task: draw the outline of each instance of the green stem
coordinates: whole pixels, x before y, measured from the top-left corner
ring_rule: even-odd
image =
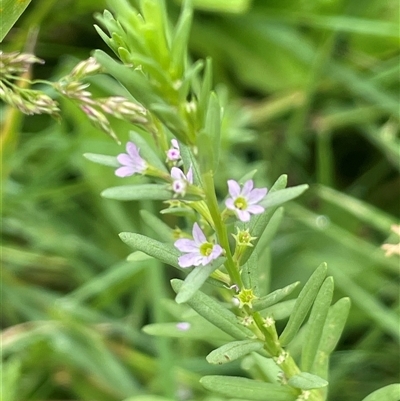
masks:
[[[211,216],[213,220],[219,243],[225,250],[227,260],[225,266],[232,281],[236,284],[241,288],[243,285],[238,269],[233,259],[229,244],[228,235],[220,213],[218,203],[215,192],[214,179],[213,181],[212,171],[208,171],[208,172],[202,175],[202,177],[206,199]]]

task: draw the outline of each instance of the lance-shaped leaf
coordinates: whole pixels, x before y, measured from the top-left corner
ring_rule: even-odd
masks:
[[[223,331],[235,338],[240,340],[253,337],[255,335],[248,328],[240,324],[236,316],[235,315],[212,298],[198,290],[188,301],[188,305],[207,320]],[[171,282],[172,287],[176,293],[178,293],[183,284],[183,280],[173,279]]]
[[[214,376],[205,376],[200,379],[200,383],[207,389],[211,391],[222,395],[226,397],[231,397],[235,399],[241,399],[250,401],[264,401],[268,400],[279,401],[295,401],[298,395],[298,391],[288,386],[285,386],[257,381],[242,377],[222,376],[212,375]]]
[[[181,78],[183,74],[187,59],[187,54],[188,40],[191,26],[192,18],[193,13],[188,1],[186,1],[180,16],[174,32],[171,45],[171,68],[173,76],[177,79]]]
[[[214,164],[214,156],[215,150],[213,146],[212,138],[204,132],[201,132],[197,137],[197,142],[199,165],[202,173],[206,173],[213,170]]]
[[[330,383],[323,379],[318,376],[305,372],[301,372],[301,373],[293,376],[289,379],[288,383],[290,386],[304,390],[308,390],[320,388],[325,387]]]
[[[123,232],[119,234],[122,241],[128,245],[135,250],[144,252],[144,253],[157,259],[164,263],[168,264],[177,268],[180,269],[178,262],[178,258],[180,254],[178,250],[174,246],[170,244],[165,244],[148,237],[139,234],[126,232]]]
[[[153,104],[162,104],[163,102],[161,98],[156,95],[147,78],[141,71],[117,62],[101,50],[96,50],[93,55],[99,63],[104,67],[106,71],[124,86],[133,97],[148,108]]]
[[[185,279],[175,299],[178,304],[186,302],[193,296],[196,291],[200,289],[203,284],[215,270],[221,266],[225,262],[226,258],[218,258],[211,263],[205,266],[200,266],[194,267],[192,271],[188,275]]]
[[[187,127],[186,122],[180,116],[177,108],[166,104],[162,102],[152,103],[148,107],[168,128],[179,140],[185,143],[189,140],[192,142],[193,138],[188,138],[188,135],[190,132]]]
[[[400,398],[399,399],[400,393],[400,383],[395,383],[397,384],[391,384],[381,388],[377,390],[370,394],[361,401],[398,401]]]
[[[212,156],[213,161],[212,166],[213,172],[217,171],[219,160],[220,139],[221,123],[221,107],[216,93],[212,92],[210,96],[207,110],[205,123],[204,132],[210,137],[213,151]]]
[[[146,210],[140,210],[140,214],[142,218],[144,223],[154,231],[158,238],[164,240],[164,241],[173,240],[173,231],[165,222],[160,219],[155,215]]]
[[[237,341],[231,342],[220,347],[208,354],[206,358],[210,364],[222,364],[231,362],[239,358],[252,352],[260,351],[263,347],[263,342],[256,340],[244,340],[242,341]]]
[[[92,153],[86,153],[82,155],[87,159],[95,163],[111,167],[116,167],[114,168],[120,167],[120,165],[116,157],[114,156],[105,155]]]
[[[283,207],[278,207],[273,214],[264,231],[258,241],[257,245],[261,252],[268,247],[270,243],[275,236],[282,220],[283,219],[284,209]]]
[[[307,314],[311,307],[325,278],[327,270],[327,265],[324,263],[317,268],[305,285],[296,301],[293,311],[284,330],[279,338],[282,346],[288,345],[296,335]]]
[[[205,69],[201,86],[200,91],[198,98],[199,98],[198,103],[198,118],[202,126],[205,121],[206,113],[208,106],[211,90],[212,92],[212,60],[209,58],[207,58],[206,61]]]
[[[298,186],[287,188],[274,192],[270,192],[260,203],[260,205],[266,208],[271,208],[269,207],[280,205],[288,201],[295,199],[307,190],[309,186],[307,184],[303,184]]]
[[[254,295],[259,297],[259,278],[260,276],[258,268],[258,260],[257,253],[253,252],[251,256],[247,262],[243,267],[241,275],[245,288],[252,289]]]
[[[189,147],[181,143],[180,146],[180,151],[182,159],[185,169],[185,171],[188,171],[191,166],[192,168],[194,180],[194,184],[198,184],[198,185],[202,186],[201,173],[197,160],[193,153]]]
[[[152,56],[157,59],[164,68],[168,65],[169,59],[169,51],[167,41],[167,34],[169,37],[167,14],[165,2],[161,0],[145,0],[140,2],[142,14],[144,18],[146,29],[141,31],[147,39],[147,45],[152,51]]]
[[[315,359],[326,319],[333,295],[334,283],[332,277],[328,277],[324,282],[321,287],[316,298],[311,311],[306,330],[305,339],[302,351],[302,358],[301,362],[302,370],[306,371],[310,371]]]
[[[279,320],[286,319],[292,314],[294,306],[297,300],[293,299],[292,300],[288,300],[280,302],[269,307],[263,310],[263,316],[272,316],[275,320]]]
[[[101,192],[101,196],[110,199],[126,201],[139,200],[167,200],[172,198],[172,193],[165,184],[142,184],[140,185],[128,185],[113,187],[107,189]]]
[[[329,308],[328,313],[315,359],[311,371],[314,374],[326,379],[328,377],[329,361],[330,354],[333,352],[339,340],[349,313],[350,307],[350,298],[342,298]]]
[[[258,215],[253,216],[249,224],[249,231],[252,236],[257,238],[253,242],[254,247],[248,247],[245,251],[243,255],[240,260],[240,264],[242,265],[247,262],[248,259],[256,248],[260,238],[267,226],[275,211],[275,208],[270,208],[263,213]],[[281,175],[271,188],[267,196],[269,196],[275,192],[281,190],[286,187],[287,181],[287,175]]]
[[[253,306],[253,311],[260,311],[273,305],[277,303],[284,298],[290,294],[301,282],[295,282],[281,289],[276,290],[269,294],[265,296],[254,301]]]

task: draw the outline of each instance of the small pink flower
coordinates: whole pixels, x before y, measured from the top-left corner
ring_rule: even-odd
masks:
[[[244,222],[250,221],[250,214],[259,214],[264,212],[264,207],[256,204],[265,197],[268,191],[267,188],[263,188],[253,189],[254,184],[252,180],[246,181],[241,190],[239,183],[233,180],[228,180],[229,193],[231,197],[226,200],[225,203],[227,208],[234,211],[239,219]]]
[[[136,173],[142,173],[147,169],[147,164],[144,159],[143,160],[139,153],[139,150],[135,144],[129,141],[126,145],[126,149],[127,153],[122,153],[117,156],[117,160],[122,166],[115,171],[115,174],[119,177],[127,177],[135,174]]]
[[[172,147],[166,152],[167,154],[167,161],[170,161],[175,162],[179,161],[181,157],[180,153],[180,149],[178,141],[176,139],[172,139],[171,142]]]
[[[171,178],[173,179],[172,186],[172,190],[176,193],[174,194],[184,196],[188,185],[193,184],[193,175],[192,168],[190,167],[186,176],[180,169],[176,167],[172,167],[171,172]]]
[[[193,240],[187,239],[179,239],[173,244],[179,251],[187,253],[179,257],[178,262],[180,267],[184,268],[186,267],[203,265],[204,266],[216,259],[222,254],[223,250],[221,246],[217,244],[213,244],[207,241],[207,239],[198,224],[195,222],[192,230]]]

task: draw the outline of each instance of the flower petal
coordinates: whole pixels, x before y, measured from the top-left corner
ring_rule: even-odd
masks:
[[[126,146],[126,150],[129,156],[133,159],[141,158],[139,152],[139,148],[132,142],[127,142]]]
[[[193,172],[192,167],[191,165],[188,171],[186,176],[187,180],[190,184],[193,184]]]
[[[177,140],[176,139],[172,139],[171,141],[172,147],[173,147],[179,150],[179,144]]]
[[[234,200],[232,198],[228,198],[227,200],[226,198],[225,204],[228,209],[232,210],[236,210],[236,208],[234,204]]]
[[[254,185],[253,180],[250,180],[246,181],[241,192],[242,196],[247,197],[247,196],[251,191],[252,190]]]
[[[268,188],[260,188],[252,190],[248,196],[248,200],[247,198],[249,204],[253,204],[258,202],[266,196],[268,190],[266,189]]]
[[[179,266],[183,268],[193,266],[197,266],[199,263],[199,255],[201,260],[201,255],[200,255],[193,253],[189,253],[183,255],[178,258],[178,262]]]
[[[130,166],[133,164],[133,161],[130,156],[125,153],[122,153],[117,156],[117,158],[118,162],[123,165]]]
[[[207,242],[207,240],[203,232],[197,223],[194,223],[193,229],[192,232],[193,237],[196,244],[196,245],[200,245],[206,242]]]
[[[212,256],[212,259],[216,259],[222,254],[223,250],[223,249],[219,244],[215,244],[211,253],[210,256]]]
[[[248,212],[254,214],[260,214],[264,212],[265,208],[259,205],[250,205],[247,209]]]
[[[115,171],[115,175],[119,177],[127,177],[133,175],[135,172],[133,168],[129,166],[124,166],[119,168]]]
[[[186,178],[184,174],[180,169],[176,167],[172,167],[170,175],[175,180],[186,180]]]
[[[232,197],[232,198],[236,198],[239,196],[240,192],[240,188],[239,183],[233,180],[228,180],[227,183],[228,183],[229,193]]]
[[[239,219],[240,220],[243,222],[246,222],[250,220],[250,215],[248,211],[242,210],[237,209],[236,212]]]
[[[178,239],[174,244],[175,247],[182,252],[198,252],[199,249],[195,242],[195,241],[188,239]]]

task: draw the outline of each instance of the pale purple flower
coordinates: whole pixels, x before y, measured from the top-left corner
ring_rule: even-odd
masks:
[[[250,214],[259,214],[264,212],[264,207],[256,204],[263,199],[267,193],[267,188],[259,188],[253,189],[254,184],[252,180],[246,181],[241,190],[239,183],[233,180],[228,180],[229,193],[231,197],[226,200],[225,203],[227,208],[234,211],[239,219],[244,222],[250,221]]]
[[[122,166],[115,171],[115,175],[119,177],[127,177],[132,175],[136,173],[142,173],[147,169],[147,164],[144,159],[143,160],[139,153],[139,150],[135,144],[131,142],[127,142],[126,149],[127,153],[122,153],[117,156],[117,160]]]
[[[172,139],[171,142],[172,147],[166,152],[167,154],[167,161],[177,162],[181,157],[180,153],[180,149],[178,141],[176,139]]]
[[[186,175],[180,169],[176,167],[172,167],[171,172],[171,178],[173,179],[172,186],[172,190],[176,193],[174,194],[184,196],[188,185],[193,184],[193,176],[192,167],[190,167]]]
[[[178,262],[180,267],[184,268],[186,267],[203,265],[204,266],[216,259],[222,254],[223,250],[221,246],[217,244],[213,244],[207,241],[207,239],[198,224],[195,222],[192,230],[193,240],[187,239],[179,239],[173,244],[177,249],[185,254],[179,257]]]

